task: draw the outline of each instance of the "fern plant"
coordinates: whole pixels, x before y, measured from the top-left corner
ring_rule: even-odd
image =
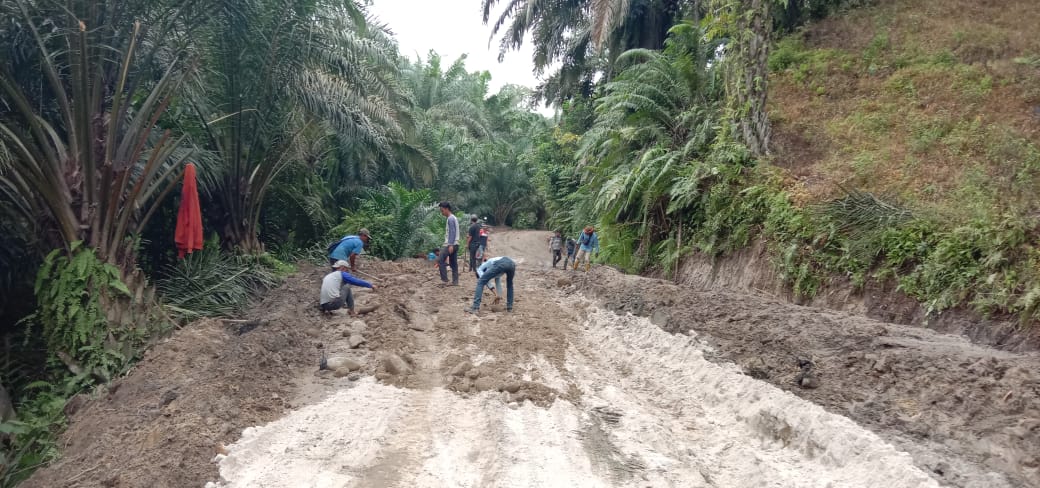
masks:
[[[100,261],[93,248],[87,247],[79,240],[70,245],[71,251],[68,255],[61,249],[51,252],[45,259],[37,276],[35,287],[39,308],[35,318],[42,326],[43,335],[49,348],[77,375],[89,375],[107,382],[115,374],[124,371],[143,336],[139,331],[110,322],[107,312],[110,303],[121,298],[130,298],[131,292],[121,279],[119,267]]]

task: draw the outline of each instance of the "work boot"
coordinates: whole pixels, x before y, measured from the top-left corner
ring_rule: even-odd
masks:
[[[590,270],[591,264],[592,263],[586,263],[585,266],[585,272],[588,272]]]

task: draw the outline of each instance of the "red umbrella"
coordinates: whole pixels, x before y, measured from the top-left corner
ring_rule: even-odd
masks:
[[[196,169],[193,163],[188,163],[185,168],[181,199],[175,233],[175,241],[179,257],[183,259],[184,255],[203,248],[203,234],[200,208],[196,178]]]

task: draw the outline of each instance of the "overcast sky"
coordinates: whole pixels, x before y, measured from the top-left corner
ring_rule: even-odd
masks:
[[[394,33],[403,54],[414,59],[417,53],[425,59],[427,52],[432,49],[438,52],[445,60],[445,67],[463,54],[467,54],[466,66],[468,71],[489,71],[492,75],[491,88],[492,94],[505,84],[516,84],[535,88],[540,82],[534,75],[531,62],[532,52],[530,45],[525,43],[521,50],[508,52],[503,63],[498,62],[498,38],[489,45],[490,27],[482,23],[481,0],[375,0],[370,10],[380,21],[388,25]]]

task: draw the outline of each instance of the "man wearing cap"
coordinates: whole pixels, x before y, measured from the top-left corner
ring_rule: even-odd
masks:
[[[341,239],[330,254],[330,262],[335,268],[335,263],[342,260],[349,261],[350,271],[357,272],[356,259],[363,249],[369,242],[371,238],[369,231],[365,228],[361,228],[357,235],[348,235]]]
[[[328,274],[323,278],[320,295],[320,309],[324,314],[342,308],[346,305],[350,315],[357,315],[354,309],[355,305],[351,290],[349,285],[361,286],[375,290],[375,285],[350,275],[347,270],[350,265],[347,261],[339,260],[332,265],[336,270]]]
[[[585,265],[585,271],[588,272],[590,268],[590,263],[592,252],[599,253],[599,242],[593,226],[586,226],[578,237],[577,241],[579,248],[573,264],[573,269],[578,270],[579,262],[584,259]]]

